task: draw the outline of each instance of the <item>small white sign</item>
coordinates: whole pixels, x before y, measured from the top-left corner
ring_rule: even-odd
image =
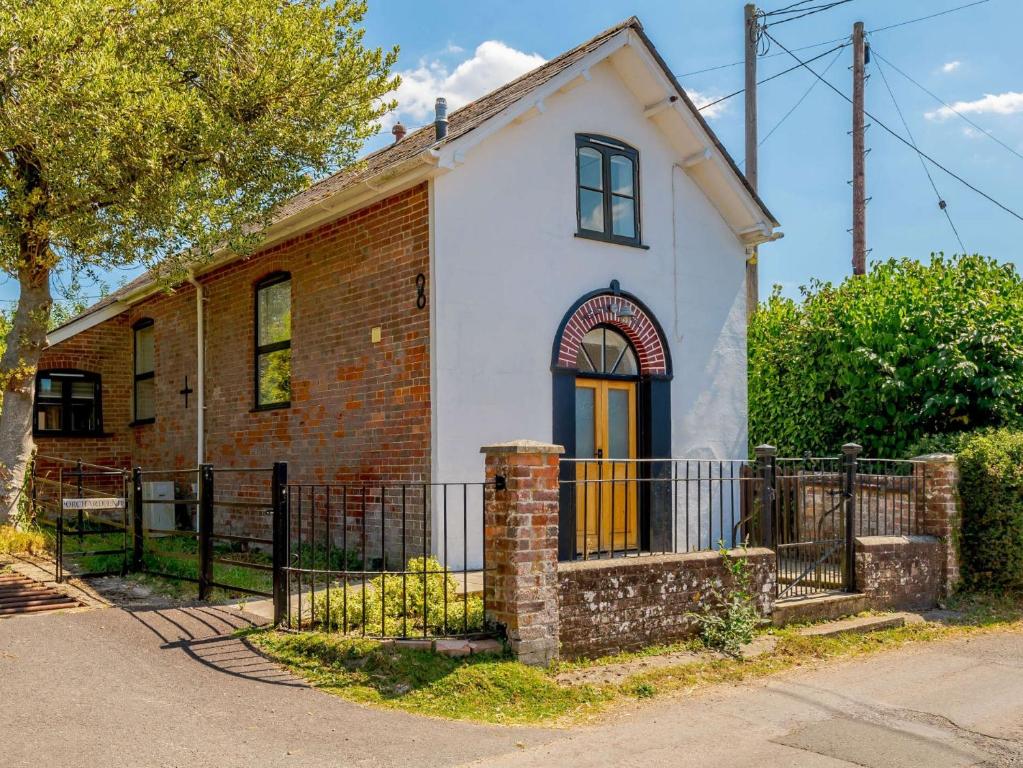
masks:
[[[63,510],[116,510],[125,508],[125,498],[63,498]]]

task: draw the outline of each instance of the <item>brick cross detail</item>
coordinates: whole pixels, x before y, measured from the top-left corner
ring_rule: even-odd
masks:
[[[178,392],[184,396],[184,405],[187,410],[188,407],[188,397],[194,390],[189,386],[188,379],[187,375],[186,375],[183,389]]]

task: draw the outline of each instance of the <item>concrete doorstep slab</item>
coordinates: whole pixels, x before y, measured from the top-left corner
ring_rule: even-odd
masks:
[[[907,620],[907,614],[898,613],[889,615],[853,617],[834,621],[830,621],[802,628],[797,631],[799,635],[811,637],[827,637],[851,633],[862,634],[889,629],[902,627],[911,622]]]

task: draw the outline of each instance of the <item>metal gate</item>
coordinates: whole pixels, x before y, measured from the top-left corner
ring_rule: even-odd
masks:
[[[919,461],[860,458],[861,447],[851,443],[843,446],[841,457],[776,458],[769,447],[758,448],[758,465],[763,474],[764,489],[761,496],[770,499],[770,512],[760,525],[766,529],[760,538],[764,545],[775,549],[777,560],[777,599],[805,597],[823,593],[856,591],[855,540],[857,536],[900,536],[918,533],[924,495],[924,475]]]
[[[77,577],[84,577],[126,573],[129,567],[130,543],[129,495],[128,472],[114,468],[76,462],[70,468],[56,465],[57,460],[44,457],[56,479],[37,477],[38,456],[33,462],[32,489],[33,514],[39,525],[47,525],[51,520],[54,527],[55,557],[55,576],[58,583],[63,581],[68,568]],[[48,506],[51,516],[40,515]]]
[[[853,545],[854,525],[850,524],[849,512],[854,498],[855,452],[851,450],[840,457],[777,459],[774,469],[774,544],[777,560],[777,599],[794,598],[824,593],[854,590]]]

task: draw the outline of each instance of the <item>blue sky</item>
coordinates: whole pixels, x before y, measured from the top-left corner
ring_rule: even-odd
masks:
[[[742,87],[741,65],[698,74],[687,73],[741,60],[743,0],[651,0],[626,3],[621,0],[484,2],[477,0],[370,0],[366,37],[369,44],[401,47],[398,69],[405,78],[398,115],[410,127],[427,122],[434,96],[445,95],[455,107],[634,13],[687,89],[703,100],[724,95]],[[760,191],[781,224],[786,238],[761,250],[761,296],[776,282],[791,296],[812,277],[838,281],[848,275],[851,253],[849,105],[820,83],[760,150]],[[874,50],[1023,155],[1023,69],[1016,37],[1023,24],[1023,4],[1017,0],[992,0],[964,10],[869,36]],[[905,133],[877,67],[882,66],[919,147],[996,199],[1023,213],[1023,160],[982,135],[958,117],[932,114],[942,106],[875,57],[867,90],[867,109],[901,134]],[[871,259],[902,257],[927,258],[932,251],[961,251],[915,154],[876,126],[868,130],[868,241]],[[770,32],[789,48],[844,37],[859,19],[871,30],[962,5],[970,0],[853,0],[828,11],[774,27]],[[1019,260],[1023,224],[936,169],[931,172],[967,249],[1010,262]],[[795,104],[814,78],[799,70],[760,87],[761,137]],[[743,159],[743,98],[738,95],[711,116],[711,125],[738,162]],[[828,79],[849,94],[851,53],[847,47],[828,72]],[[760,78],[793,65],[785,53],[760,60]],[[0,298],[16,298],[16,286],[10,281],[0,287]],[[788,5],[792,0],[764,1],[766,10]],[[119,272],[108,279],[113,287],[131,273]],[[819,72],[830,63],[833,54],[813,63]],[[827,46],[799,53],[807,58],[827,50]],[[367,148],[379,146],[391,138],[385,133]]]

